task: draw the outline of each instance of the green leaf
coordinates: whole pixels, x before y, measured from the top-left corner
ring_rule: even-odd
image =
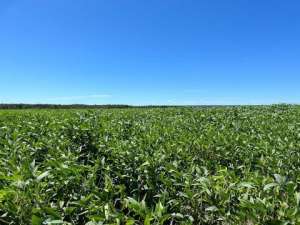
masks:
[[[185,217],[180,213],[174,213],[173,212],[172,217],[182,219]]]
[[[281,185],[285,183],[286,183],[287,178],[284,176],[282,176],[278,174],[274,174],[275,179],[277,183]]]
[[[55,208],[48,207],[44,207],[43,210],[49,215],[50,215],[56,219],[62,218],[60,216],[60,215],[61,214],[54,209]]]
[[[153,219],[151,214],[147,214],[147,215],[144,221],[144,225],[151,225],[151,222]]]
[[[161,217],[164,211],[164,208],[161,202],[159,202],[156,204],[155,211],[156,212],[154,212],[156,216]]]
[[[295,195],[296,202],[297,206],[299,206],[300,200],[300,192],[296,192]]]
[[[127,220],[125,225],[134,225],[135,224],[135,220],[131,219],[130,219],[128,220]]]
[[[47,171],[39,175],[36,179],[37,181],[41,181],[41,180],[49,175],[50,171]]]
[[[7,190],[2,189],[1,191],[0,189],[0,204],[9,194],[13,193],[13,191]]]
[[[244,187],[250,189],[254,188],[253,184],[251,183],[245,182],[243,182],[239,184],[240,187]]]
[[[35,215],[32,215],[32,220],[31,221],[32,225],[42,225],[43,220],[39,217]]]
[[[48,220],[50,221],[45,221],[46,224],[62,224],[65,222],[61,220]]]
[[[218,208],[215,206],[211,206],[207,208],[204,210],[207,211],[213,212],[218,211]]]
[[[263,189],[265,191],[266,191],[273,188],[274,187],[278,186],[278,184],[276,183],[272,183],[265,185]]]
[[[151,162],[147,161],[145,162],[140,166],[142,167],[150,165],[150,163]]]

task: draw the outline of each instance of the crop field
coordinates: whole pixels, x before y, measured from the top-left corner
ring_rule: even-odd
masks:
[[[0,110],[0,224],[32,225],[60,224],[93,225],[116,224],[132,225],[173,224],[218,224],[222,225],[291,224],[300,224],[300,107],[287,105],[266,106],[211,107],[154,108],[82,110]]]

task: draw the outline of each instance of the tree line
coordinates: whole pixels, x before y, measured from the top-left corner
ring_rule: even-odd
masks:
[[[117,104],[97,105],[75,104],[70,104],[66,105],[62,104],[0,104],[0,109],[112,109],[116,108],[120,109],[131,108],[163,108],[176,107],[180,107],[180,106],[160,105],[154,105],[136,106],[121,104]]]

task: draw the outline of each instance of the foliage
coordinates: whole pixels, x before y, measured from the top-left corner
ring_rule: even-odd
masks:
[[[0,111],[0,224],[81,224],[91,225],[116,224],[145,224],[225,224],[300,224],[300,108],[296,106],[279,105],[277,106],[233,107],[141,109],[73,110],[44,110]]]

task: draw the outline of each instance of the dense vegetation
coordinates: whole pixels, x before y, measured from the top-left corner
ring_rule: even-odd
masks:
[[[112,224],[229,224],[300,224],[300,106],[262,106],[258,107],[136,109],[78,110],[44,110],[0,111],[0,224],[85,224],[89,225]]]

